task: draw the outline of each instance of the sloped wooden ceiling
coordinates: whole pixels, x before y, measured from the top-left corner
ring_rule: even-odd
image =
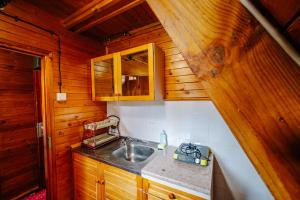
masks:
[[[285,35],[292,45],[300,51],[300,1],[298,0],[271,0],[273,1],[267,0],[251,0],[255,5],[268,20],[284,35]]]
[[[300,193],[300,67],[296,65],[262,27],[246,10],[238,0],[228,1],[218,0],[185,1],[165,0],[146,0],[166,30],[187,61],[194,72],[202,82],[210,97],[222,115],[246,153],[249,157],[276,199],[299,199]]]

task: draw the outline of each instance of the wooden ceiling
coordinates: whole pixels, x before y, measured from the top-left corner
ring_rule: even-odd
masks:
[[[64,26],[71,31],[73,31],[92,38],[103,41],[109,38],[112,39],[121,35],[134,29],[139,28],[158,21],[156,17],[145,0],[53,0],[49,1],[45,0],[26,0],[38,7],[59,18]],[[264,0],[251,0],[270,21],[276,27],[284,34],[296,49],[300,50],[300,5],[299,0],[278,0],[274,1]]]
[[[93,0],[25,0],[27,1],[32,4],[33,4],[41,9],[46,11],[51,14],[61,19],[63,19],[67,17],[73,13],[78,9],[84,6],[92,1]]]
[[[65,27],[70,30],[102,41],[108,38],[112,39],[125,33],[158,21],[158,20],[148,5],[145,0],[76,0],[78,1],[70,0],[53,0],[49,1],[33,0],[27,0],[31,3],[43,10],[59,18]]]
[[[267,0],[251,0],[255,5],[261,12],[282,34],[286,36],[293,46],[300,51],[300,1],[298,0],[271,0],[273,1]]]

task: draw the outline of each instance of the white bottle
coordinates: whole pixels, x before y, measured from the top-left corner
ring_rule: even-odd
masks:
[[[165,130],[163,130],[160,135],[160,144],[158,145],[158,149],[161,149],[162,150],[166,148],[168,144],[167,139],[167,135]]]

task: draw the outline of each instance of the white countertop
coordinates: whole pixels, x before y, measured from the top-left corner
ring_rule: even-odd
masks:
[[[198,165],[191,164],[179,161],[173,159],[173,154],[177,147],[172,146],[168,146],[165,150],[158,151],[156,156],[142,169],[141,174],[142,177],[168,186],[206,199],[211,199],[212,188],[213,168],[213,155],[211,155],[209,163],[207,167],[202,167]]]

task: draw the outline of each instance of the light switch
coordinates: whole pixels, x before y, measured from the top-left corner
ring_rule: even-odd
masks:
[[[67,94],[65,93],[56,93],[56,100],[59,102],[68,100],[67,99]]]

